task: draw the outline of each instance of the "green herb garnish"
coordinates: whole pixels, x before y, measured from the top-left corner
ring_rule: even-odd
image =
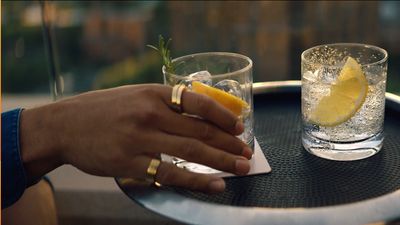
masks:
[[[168,49],[171,39],[170,37],[166,43],[164,39],[161,34],[160,36],[159,34],[159,40],[158,47],[152,46],[154,45],[145,45],[159,52],[167,72],[172,73],[175,71],[174,64],[170,56],[170,50]]]

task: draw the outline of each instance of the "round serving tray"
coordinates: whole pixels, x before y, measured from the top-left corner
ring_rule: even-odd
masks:
[[[128,179],[116,179],[119,186],[130,198],[144,207],[157,213],[181,222],[193,224],[361,224],[392,221],[400,218],[400,137],[400,97],[389,93],[386,94],[385,131],[385,138],[382,150],[374,156],[367,159],[350,162],[340,162],[325,160],[307,153],[301,146],[301,126],[300,97],[301,85],[300,81],[284,81],[280,82],[254,83],[255,135],[272,168],[272,173],[244,177],[226,178],[227,190],[221,194],[210,195],[174,188],[163,187],[159,188],[139,186]]]

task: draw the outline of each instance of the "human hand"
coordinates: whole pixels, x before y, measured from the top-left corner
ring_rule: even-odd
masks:
[[[46,172],[62,164],[71,164],[88,173],[103,176],[128,177],[141,179],[146,177],[146,170],[152,158],[159,158],[161,153],[167,154],[212,167],[216,169],[240,175],[247,174],[250,168],[247,158],[251,157],[252,152],[247,145],[234,136],[243,132],[243,125],[236,116],[215,101],[205,96],[188,91],[183,92],[182,101],[183,112],[201,117],[201,119],[180,114],[172,110],[171,99],[172,88],[167,86],[154,84],[147,85],[133,85],[99,91],[89,92],[42,107],[24,110],[21,117],[22,156],[29,173],[33,176]],[[155,180],[164,185],[170,185],[208,192],[221,192],[225,186],[223,179],[211,175],[197,174],[184,170],[163,161],[159,167]],[[38,164],[37,155],[41,155],[49,165],[47,170]],[[34,149],[28,147],[35,143]]]

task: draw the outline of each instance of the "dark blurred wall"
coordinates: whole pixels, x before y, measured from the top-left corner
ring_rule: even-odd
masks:
[[[254,81],[263,81],[300,79],[300,54],[306,49],[316,45],[338,42],[356,42],[377,45],[389,51],[388,90],[400,92],[400,2],[392,1],[51,1],[55,10],[54,26],[61,72],[73,93],[88,90],[125,84],[147,82],[160,82],[162,78],[160,63],[157,59],[155,52],[145,46],[149,44],[156,44],[159,34],[172,39],[171,48],[172,58],[197,52],[214,51],[223,51],[236,52],[249,56],[254,62]],[[3,90],[11,92],[42,92],[48,90],[45,54],[42,36],[40,13],[37,2],[7,1],[2,5],[3,81]]]
[[[283,1],[212,1],[208,2],[186,1],[170,1],[169,6],[171,18],[171,33],[175,51],[184,54],[201,51],[234,51],[250,56],[255,63],[254,73],[257,81],[300,79],[300,54],[304,49],[320,44],[338,42],[358,42],[381,45],[379,30],[379,2],[343,1],[295,1],[291,2]]]
[[[254,74],[257,74],[258,80],[270,80],[285,79],[289,78],[288,69],[290,34],[289,29],[288,2],[261,2],[257,1],[235,2],[211,2],[171,1],[169,4],[171,19],[171,33],[174,45],[173,46],[177,52],[186,53],[204,51],[232,51],[244,54],[250,56],[254,62]]]

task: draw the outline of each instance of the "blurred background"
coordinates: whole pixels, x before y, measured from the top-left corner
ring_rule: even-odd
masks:
[[[315,2],[304,1],[286,2],[253,1],[249,2],[209,1],[52,1],[48,3],[47,12],[54,41],[54,55],[57,75],[62,76],[64,91],[67,95],[95,89],[113,87],[118,85],[149,82],[162,82],[161,63],[156,52],[146,46],[146,44],[157,44],[159,34],[172,39],[171,45],[172,57],[198,52],[211,51],[227,51],[240,53],[248,56],[254,60],[254,81],[266,81],[300,79],[300,55],[302,51],[315,45],[337,42],[360,42],[379,46],[389,51],[388,91],[400,93],[400,3],[395,1]],[[2,93],[25,94],[49,93],[50,89],[49,83],[48,60],[43,36],[41,7],[38,1],[2,1],[2,8],[2,61]]]
[[[57,77],[58,89],[63,89],[64,95],[72,95],[86,91],[123,85],[150,82],[162,83],[161,63],[160,58],[154,50],[146,47],[147,43],[156,45],[160,34],[167,38],[172,38],[171,47],[172,57],[177,57],[187,54],[209,51],[224,51],[241,53],[250,57],[254,63],[254,82],[300,79],[300,56],[302,51],[316,45],[338,42],[356,42],[377,45],[387,50],[389,54],[387,91],[400,94],[400,2],[392,1],[247,1],[52,1],[44,3],[46,13],[42,14],[42,6],[40,1],[2,1],[1,13],[2,33],[2,111],[16,107],[31,107],[52,101],[51,92],[57,89],[51,81],[54,73]],[[175,223],[143,209],[132,202],[119,190],[112,178],[101,178],[87,175],[71,167],[63,166],[49,175],[54,184],[56,192],[56,199],[61,224],[128,224],[130,220],[137,224],[175,224]],[[47,30],[42,28],[42,15],[49,26]],[[50,50],[48,36],[43,34],[49,34],[53,41]],[[54,68],[48,65],[52,59]]]

